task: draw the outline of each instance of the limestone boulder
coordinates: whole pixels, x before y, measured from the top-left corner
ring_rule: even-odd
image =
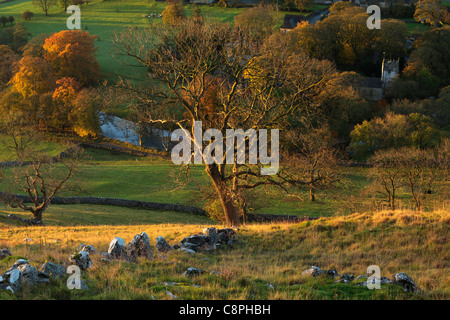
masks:
[[[153,253],[151,249],[150,242],[148,235],[144,232],[141,233],[136,235],[135,235],[133,239],[127,244],[126,249],[126,253],[129,258],[133,260],[137,259],[135,258],[143,257],[147,259],[153,259]]]

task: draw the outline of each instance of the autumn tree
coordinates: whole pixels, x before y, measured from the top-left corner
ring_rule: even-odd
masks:
[[[433,26],[441,26],[445,23],[448,12],[447,8],[443,5],[441,0],[419,0],[415,5],[416,7],[414,15],[415,20],[423,23],[427,23]]]
[[[339,1],[332,4],[329,9],[330,13],[333,14],[340,12],[348,8],[353,7],[354,7],[354,4],[350,1]]]
[[[31,56],[40,58],[44,58],[44,55],[45,51],[43,47],[44,44],[46,39],[52,35],[50,34],[43,34],[45,33],[34,36],[23,48],[22,53],[23,56]]]
[[[423,36],[419,38],[415,44],[415,48],[412,52],[408,61],[408,63],[403,73],[404,77],[406,78],[420,81],[420,78],[425,76],[421,73],[428,71],[436,79],[438,86],[431,87],[435,90],[439,87],[444,87],[450,85],[450,55],[447,53],[450,52],[450,26],[445,26],[440,28],[436,28],[426,32]],[[422,80],[421,87],[429,85]]]
[[[383,118],[377,117],[369,121],[365,120],[360,124],[356,125],[354,129],[350,134],[351,142],[349,147],[352,153],[355,158],[362,158],[375,152],[382,149],[397,148],[405,146],[411,146],[421,148],[428,148],[436,146],[439,142],[439,134],[433,122],[432,118],[416,113],[412,113],[408,115],[399,115],[389,112]]]
[[[22,48],[28,41],[31,35],[28,31],[22,24],[19,23],[12,27],[8,27],[0,29],[0,45],[7,45],[17,53],[21,53]]]
[[[56,81],[56,87],[52,94],[53,106],[53,111],[51,114],[51,126],[57,130],[62,131],[71,127],[73,122],[68,121],[68,116],[72,111],[73,106],[72,105],[76,98],[81,87],[81,85],[76,79],[64,77]]]
[[[274,27],[276,22],[275,13],[271,7],[265,6],[258,6],[246,9],[241,13],[234,17],[235,24],[240,27],[244,27],[255,31],[255,36],[259,35],[260,36],[264,37],[270,34],[274,31]]]
[[[75,133],[82,137],[97,137],[101,133],[98,113],[102,103],[100,95],[93,89],[83,88],[78,94],[73,104],[73,109],[69,116],[69,120],[72,124],[72,128]]]
[[[11,82],[18,91],[25,97],[35,94],[42,94],[53,90],[55,86],[55,79],[52,66],[44,59],[30,56],[25,56],[15,66],[16,71],[11,80]]]
[[[28,10],[24,11],[21,15],[21,18],[24,20],[30,20],[34,15],[34,13]]]
[[[299,44],[302,49],[307,51],[311,56],[320,59],[326,59],[337,62],[341,66],[353,66],[354,70],[362,71],[366,73],[371,73],[374,67],[373,58],[375,52],[393,57],[401,56],[404,52],[404,42],[408,34],[406,26],[404,22],[388,20],[381,30],[373,29],[368,29],[366,25],[368,15],[361,7],[343,5],[337,9],[337,8],[325,19],[314,24],[294,29],[299,35]]]
[[[171,123],[194,136],[195,122],[200,120],[206,128],[216,127],[225,138],[231,134],[226,129],[238,130],[282,128],[288,125],[290,116],[294,113],[306,113],[311,101],[333,68],[330,62],[311,59],[301,52],[289,52],[282,46],[273,46],[251,37],[251,31],[216,22],[206,21],[202,25],[189,20],[174,27],[151,26],[147,28],[132,28],[115,35],[114,41],[120,54],[134,58],[157,85],[143,87],[138,90],[134,87],[128,88],[138,95],[137,101],[145,101],[150,111],[157,107],[163,106],[168,110],[177,108],[181,110],[175,118],[167,118],[164,113],[151,119],[153,123]],[[233,156],[229,156],[230,163],[217,161],[204,163],[205,170],[211,182],[222,207],[227,225],[240,225],[239,212],[234,196],[236,191],[247,190],[264,185],[274,185],[282,187],[296,181],[289,178],[286,170],[272,170],[270,174],[260,174],[265,165],[260,161],[255,164],[239,161]],[[204,94],[213,86],[217,86],[217,98],[202,100]],[[204,141],[200,150],[211,150],[211,141]],[[207,101],[218,101],[217,105],[208,105]],[[198,154],[204,161],[205,153]],[[215,144],[224,143],[220,138]],[[273,154],[276,158],[276,149]]]
[[[48,12],[51,7],[56,5],[57,4],[57,0],[32,0],[33,5],[37,6],[38,7],[44,12],[46,16],[48,16]]]
[[[183,20],[186,16],[185,11],[183,7],[182,1],[178,0],[170,0],[172,1],[167,1],[167,5],[165,9],[162,13],[162,17],[163,23],[169,25],[173,25],[178,23]]]
[[[313,2],[312,0],[276,0],[274,1],[268,1],[271,5],[275,5],[283,9],[292,10],[292,9],[300,11],[304,11],[307,7],[307,6]]]
[[[20,56],[13,51],[9,46],[4,45],[0,45],[0,91],[4,89],[11,78],[13,74],[13,67],[16,62],[20,59]]]
[[[46,39],[43,48],[45,51],[44,56],[46,60],[50,62],[53,67],[58,78],[67,77],[74,78],[83,85],[91,83],[99,79],[100,68],[95,56],[96,48],[94,44],[96,37],[85,31],[79,30],[66,30],[54,34]]]
[[[101,102],[97,93],[91,89],[82,88],[80,83],[75,78],[62,78],[56,81],[56,87],[52,95],[52,112],[48,113],[47,123],[52,129],[60,131],[72,131],[82,137],[94,137],[98,135],[100,126],[98,120],[98,116],[97,112]]]
[[[314,57],[322,59],[329,59],[337,62],[339,53],[344,49],[344,45],[347,45],[357,57],[365,54],[367,49],[372,43],[371,31],[366,26],[367,15],[364,10],[358,7],[350,7],[330,15],[324,20],[297,30],[300,34],[300,46],[304,48]]]
[[[347,139],[350,133],[354,128],[356,124],[360,123],[371,116],[372,112],[370,105],[361,94],[358,88],[358,84],[361,78],[356,72],[335,72],[325,84],[322,90],[319,94],[316,100],[317,108],[321,115],[321,122],[328,124],[329,128],[337,134],[339,139]]]
[[[374,32],[375,49],[379,52],[383,54],[391,59],[396,59],[402,57],[406,52],[405,46],[405,42],[409,34],[407,25],[402,21],[391,19],[383,19],[383,25],[381,29]]]

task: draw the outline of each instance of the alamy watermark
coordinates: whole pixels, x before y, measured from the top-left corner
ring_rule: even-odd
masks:
[[[68,266],[66,271],[68,274],[72,274],[68,277],[66,284],[67,288],[71,290],[76,289],[80,290],[82,286],[81,283],[81,271],[79,267],[75,265],[72,265]]]
[[[270,156],[268,145],[269,130],[265,129],[250,129],[245,131],[242,129],[226,129],[225,138],[220,130],[216,129],[208,129],[203,134],[202,121],[195,121],[193,131],[194,137],[187,129],[178,129],[173,132],[171,138],[173,142],[179,141],[172,149],[171,157],[174,164],[190,164],[193,157],[193,164],[200,164],[204,163],[209,164],[245,164],[247,157],[246,153],[247,145],[246,141],[248,141],[248,164],[255,165],[259,163],[263,166],[260,171],[260,175],[274,175],[278,172],[279,166],[279,129],[270,129],[270,137],[271,141],[270,150]],[[203,148],[203,142],[209,142],[205,148]],[[237,151],[235,155],[235,148]]]
[[[77,29],[81,29],[81,8],[76,5],[69,5],[67,9],[66,13],[72,14],[67,20],[66,24],[68,29],[71,30]]]
[[[366,13],[370,14],[369,18],[367,20],[366,24],[368,29],[381,29],[381,10],[379,6],[375,5],[371,5],[367,7]]]
[[[367,288],[371,290],[376,289],[381,289],[381,272],[379,266],[375,265],[371,265],[366,269],[367,274],[371,274],[368,278],[366,282],[366,284]]]

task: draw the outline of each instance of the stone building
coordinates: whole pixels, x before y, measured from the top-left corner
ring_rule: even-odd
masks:
[[[384,98],[384,94],[387,87],[389,87],[390,82],[399,74],[399,60],[391,60],[383,59],[382,65],[381,78],[373,77],[366,77],[362,79],[359,83],[359,89],[364,98],[371,101],[378,101]]]

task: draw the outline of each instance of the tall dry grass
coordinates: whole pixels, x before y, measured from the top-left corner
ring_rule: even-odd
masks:
[[[399,211],[364,212],[300,223],[254,224],[241,228],[237,236],[240,245],[232,249],[227,248],[210,254],[204,253],[192,255],[177,251],[155,257],[153,261],[140,261],[136,264],[121,262],[102,264],[99,257],[94,257],[95,266],[82,274],[91,289],[87,292],[74,292],[66,289],[62,280],[45,287],[25,289],[18,298],[109,299],[167,299],[167,289],[182,299],[448,299],[450,295],[449,240],[450,213],[444,209],[431,212]],[[113,237],[119,236],[128,241],[137,233],[144,231],[148,234],[154,247],[156,237],[162,235],[172,244],[179,242],[185,236],[200,232],[206,225],[163,224],[159,225],[22,228],[17,227],[3,228],[0,247],[9,247],[16,257],[7,262],[0,262],[0,268],[4,269],[19,256],[28,258],[32,264],[37,266],[47,260],[64,263],[80,243],[92,244],[100,251],[105,251]],[[331,280],[319,278],[312,279],[301,276],[301,272],[311,265],[357,276],[365,274],[368,266],[376,264],[380,267],[382,275],[390,277],[397,272],[404,272],[411,276],[422,290],[424,295],[406,294],[394,286],[387,286],[380,290],[371,290],[351,284],[336,284]],[[208,272],[204,275],[190,279],[181,274],[189,267],[198,267]],[[23,243],[23,238],[32,238],[34,242],[27,244]],[[180,285],[169,285],[164,282],[176,282]]]

